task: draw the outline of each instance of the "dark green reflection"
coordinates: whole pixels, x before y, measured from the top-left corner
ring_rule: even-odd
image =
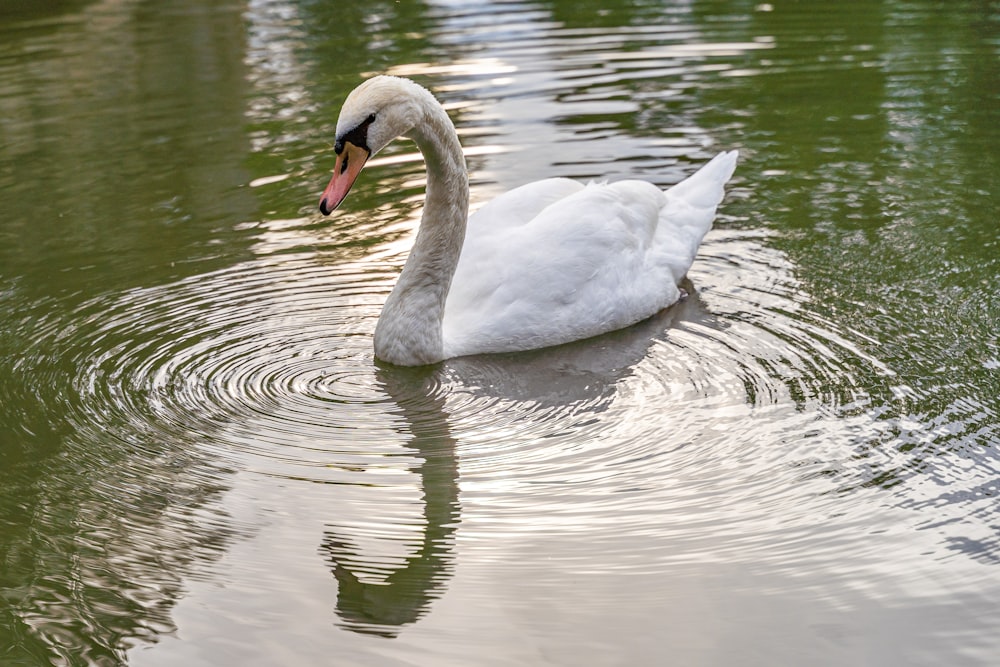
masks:
[[[742,20],[707,24],[708,36],[734,41],[766,37],[774,48],[750,52],[740,64],[749,75],[731,77],[700,93],[705,125],[729,123],[748,149],[738,177],[753,174],[751,199],[734,202],[728,210],[750,226],[766,226],[779,232],[773,242],[793,259],[808,302],[799,318],[834,322],[855,333],[858,348],[883,361],[891,375],[864,364],[849,367],[870,398],[849,408],[871,411],[887,424],[879,436],[858,441],[859,477],[846,482],[889,489],[923,476],[941,456],[958,455],[979,470],[998,469],[1000,391],[998,323],[1000,316],[1000,237],[994,212],[1000,191],[995,176],[1000,170],[1000,60],[997,56],[995,9],[982,2],[931,3],[818,2],[798,3],[775,1],[768,11],[744,11]],[[704,2],[696,10],[704,19],[733,8],[730,2]],[[997,549],[994,543],[955,546],[975,557]],[[939,502],[961,502],[953,489],[943,489]]]
[[[172,631],[171,610],[182,589],[181,578],[194,562],[215,558],[232,534],[231,526],[203,524],[198,511],[219,498],[225,474],[201,456],[196,432],[164,434],[155,409],[124,415],[119,402],[142,406],[145,395],[129,380],[119,385],[135,391],[128,397],[106,395],[114,367],[91,377],[99,387],[80,386],[96,353],[91,333],[102,309],[81,306],[101,297],[211,269],[246,255],[247,238],[232,228],[255,210],[243,164],[250,146],[242,128],[245,104],[243,3],[183,1],[167,3],[5,2],[0,5],[0,424],[0,665],[123,664],[127,647]],[[141,350],[143,332],[121,331],[99,341],[103,349]]]

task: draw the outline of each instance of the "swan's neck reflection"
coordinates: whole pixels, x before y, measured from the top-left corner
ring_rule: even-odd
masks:
[[[387,368],[380,368],[376,377],[397,405],[413,438],[408,444],[420,462],[415,471],[419,476],[423,492],[425,526],[419,548],[382,582],[363,582],[345,564],[359,559],[347,542],[328,529],[321,547],[339,584],[337,613],[343,626],[353,631],[390,637],[396,637],[402,626],[413,623],[425,613],[431,601],[440,596],[451,573],[453,557],[452,537],[459,519],[458,468],[455,447],[444,410],[444,397],[426,389],[436,371]]]

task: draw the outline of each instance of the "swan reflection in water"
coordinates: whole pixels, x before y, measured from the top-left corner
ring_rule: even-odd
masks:
[[[457,358],[432,367],[408,368],[378,364],[375,381],[397,407],[394,413],[403,418],[411,438],[407,446],[419,460],[417,471],[423,493],[423,527],[416,551],[382,581],[363,582],[347,564],[364,562],[364,556],[330,526],[320,548],[338,583],[337,613],[341,626],[352,631],[391,638],[426,614],[432,601],[442,596],[454,569],[454,540],[460,521],[459,472],[453,424],[446,407],[448,394],[455,389],[474,393],[474,398],[507,399],[514,409],[579,408],[584,405],[592,414],[605,410],[614,397],[618,382],[632,373],[656,342],[665,340],[675,318],[698,319],[704,315],[696,295],[639,324],[592,339],[532,352]]]
[[[420,462],[416,469],[423,492],[423,534],[417,551],[406,559],[404,564],[380,582],[364,582],[344,563],[359,562],[364,556],[353,553],[349,543],[337,536],[332,529],[328,531],[322,544],[322,549],[338,582],[337,613],[346,629],[393,638],[402,626],[413,623],[421,617],[432,600],[439,597],[451,572],[454,557],[452,544],[459,517],[458,463],[455,451],[456,442],[451,434],[444,409],[445,397],[441,392],[434,393],[431,386],[437,369],[377,368],[376,379],[396,404],[413,439],[408,444]]]

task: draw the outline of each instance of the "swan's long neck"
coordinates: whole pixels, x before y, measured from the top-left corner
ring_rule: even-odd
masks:
[[[419,99],[422,118],[407,135],[415,140],[425,159],[427,174],[426,199],[421,221],[414,245],[397,282],[386,302],[376,328],[374,342],[376,356],[388,362],[403,365],[417,365],[435,363],[443,359],[442,323],[445,304],[464,241],[468,212],[469,189],[466,165],[456,131],[446,112],[427,91]]]

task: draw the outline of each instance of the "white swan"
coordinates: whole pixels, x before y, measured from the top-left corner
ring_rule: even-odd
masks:
[[[413,138],[424,157],[427,170],[426,203],[413,248],[379,318],[374,335],[375,355],[383,361],[406,366],[430,364],[456,356],[526,350],[566,343],[632,325],[675,303],[680,297],[679,283],[692,263],[703,236],[710,228],[725,185],[735,169],[737,151],[722,153],[689,178],[665,191],[640,180],[584,184],[557,177],[524,185],[501,195],[468,217],[469,184],[463,152],[451,119],[429,91],[407,79],[377,75],[358,86],[346,99],[336,126],[334,174],[319,203],[322,214],[328,214],[342,202],[368,158],[398,136]]]

